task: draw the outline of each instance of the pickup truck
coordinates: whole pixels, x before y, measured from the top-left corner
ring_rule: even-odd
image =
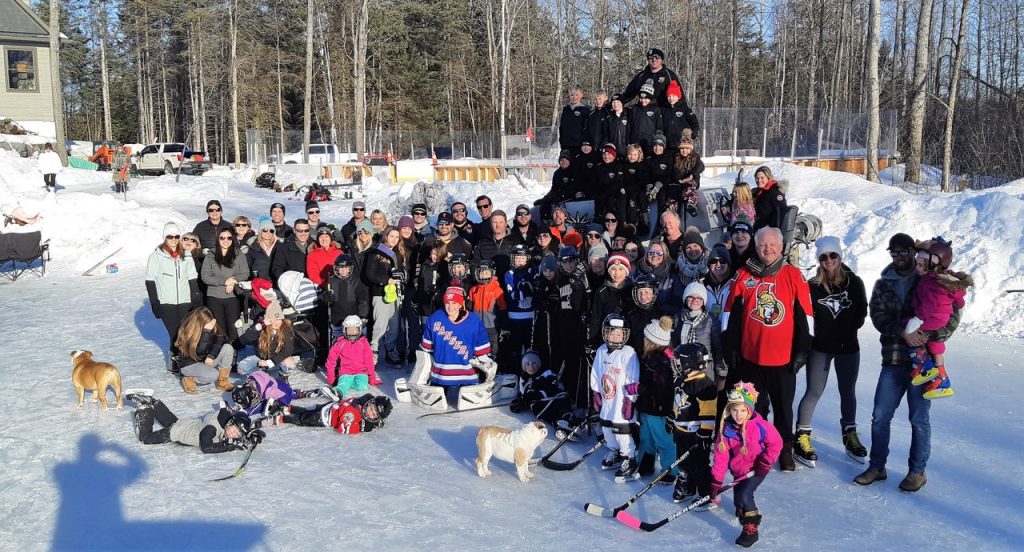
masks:
[[[212,162],[204,152],[192,150],[182,143],[159,143],[147,145],[132,158],[132,170],[139,174],[172,174],[201,175],[212,167]]]
[[[358,158],[355,154],[347,153],[341,153],[337,145],[333,144],[311,144],[309,147],[309,164],[323,164],[334,163],[357,162]],[[268,161],[273,164],[301,164],[304,162],[301,150],[297,152],[292,152],[281,155],[279,160],[277,155],[270,155]]]

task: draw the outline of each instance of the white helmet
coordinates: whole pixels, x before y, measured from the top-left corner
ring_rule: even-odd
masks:
[[[351,341],[355,341],[361,337],[363,328],[362,320],[357,315],[349,315],[342,321],[343,333],[345,338]],[[357,332],[351,333],[347,330],[350,328],[356,328]]]

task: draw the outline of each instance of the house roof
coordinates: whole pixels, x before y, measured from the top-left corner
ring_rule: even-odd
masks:
[[[0,39],[6,39],[21,40],[33,42],[43,42],[48,41],[49,32],[46,26],[31,10],[22,0],[0,0]]]

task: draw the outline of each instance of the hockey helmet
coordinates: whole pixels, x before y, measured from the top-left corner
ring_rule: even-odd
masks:
[[[258,391],[250,381],[234,387],[231,394],[233,402],[237,405],[243,408],[249,408],[256,404],[260,398]]]
[[[946,241],[942,236],[938,236],[926,241],[917,243],[916,248],[919,256],[927,260],[927,267],[929,271],[938,271],[948,269],[952,262],[953,252],[950,242]]]
[[[623,316],[617,313],[611,313],[605,317],[602,326],[602,340],[606,343],[609,350],[616,350],[622,348],[629,341],[630,330]],[[621,340],[612,341],[611,337],[619,331],[621,329]]]
[[[491,282],[495,276],[495,264],[490,260],[481,260],[478,264],[474,272],[474,279],[481,284],[486,284]]]
[[[356,341],[362,336],[363,325],[361,318],[356,315],[349,315],[343,320],[342,324],[344,337],[350,341]],[[349,328],[355,328],[356,332],[350,332]]]
[[[523,244],[514,244],[510,253],[510,259],[513,268],[518,268],[524,266],[528,263],[530,254],[528,248]]]
[[[710,359],[709,354],[705,346],[700,343],[687,343],[677,346],[673,351],[673,368],[678,367],[680,374],[684,374],[694,371],[702,370],[706,364]]]
[[[656,298],[659,285],[657,278],[650,274],[637,274],[631,293],[635,304],[642,308],[649,308],[653,306]],[[646,294],[641,290],[650,290],[651,294]]]

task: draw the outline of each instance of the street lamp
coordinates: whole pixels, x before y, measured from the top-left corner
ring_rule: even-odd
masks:
[[[597,50],[597,56],[599,64],[599,88],[604,89],[605,85],[604,74],[605,76],[604,65],[606,61],[611,62],[615,60],[615,53],[607,51],[615,46],[617,42],[614,37],[607,37],[602,40],[598,40],[594,38],[589,38],[587,44],[593,50]]]

